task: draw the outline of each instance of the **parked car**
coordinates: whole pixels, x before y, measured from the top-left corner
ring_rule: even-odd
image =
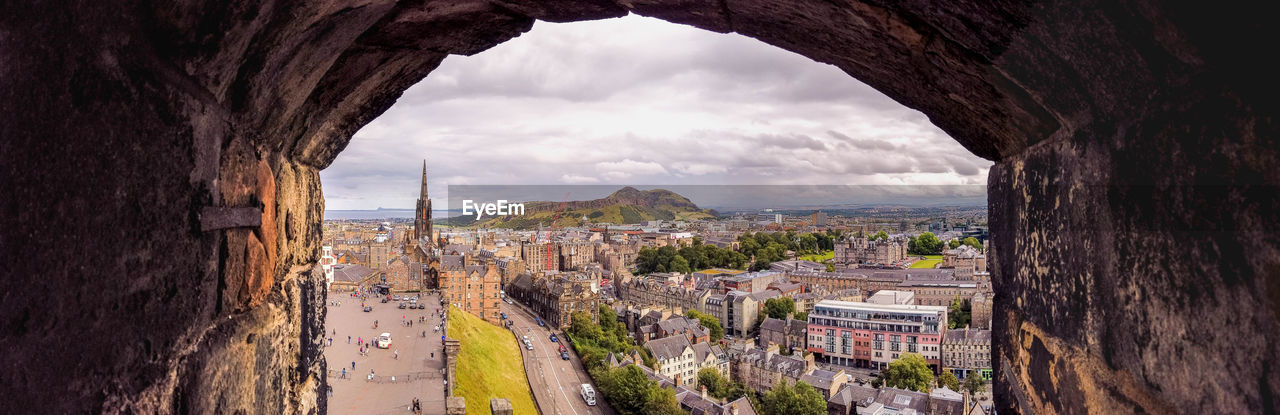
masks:
[[[393,301],[398,301],[400,300],[400,296],[398,295],[393,295],[392,298]]]
[[[550,335],[550,340],[553,342],[558,342],[558,338],[557,337],[554,333]]]
[[[532,344],[530,343],[526,343],[526,346],[527,350],[533,350],[534,348]]]
[[[500,313],[500,315],[502,319],[506,319],[508,318],[506,314],[504,313]]]
[[[385,349],[390,348],[392,341],[390,333],[385,332],[381,333],[376,342],[376,346],[380,348]]]
[[[569,356],[567,352],[563,351],[560,354],[562,360],[569,360]]]
[[[370,306],[365,306],[363,309],[364,312],[370,312],[372,311],[372,307]]]
[[[407,305],[403,302],[398,305],[399,310],[400,309],[406,309],[407,307]]]
[[[563,343],[562,342],[559,346],[559,350],[562,354],[563,353],[567,352],[567,348],[565,347]]]
[[[386,298],[382,298],[381,301],[381,303],[387,303],[390,301]]]

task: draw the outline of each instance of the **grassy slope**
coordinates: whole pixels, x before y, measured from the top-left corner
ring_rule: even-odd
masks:
[[[454,393],[466,399],[468,414],[489,414],[489,399],[498,397],[510,399],[516,414],[536,414],[537,410],[530,391],[517,342],[509,331],[488,323],[477,317],[450,306],[448,329],[450,337],[460,340],[462,345],[457,370],[458,389]]]

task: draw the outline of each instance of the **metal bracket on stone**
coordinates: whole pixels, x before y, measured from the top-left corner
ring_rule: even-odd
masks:
[[[261,226],[263,209],[255,207],[206,207],[201,210],[200,215],[201,231],[206,232],[214,230],[234,228],[257,227]]]

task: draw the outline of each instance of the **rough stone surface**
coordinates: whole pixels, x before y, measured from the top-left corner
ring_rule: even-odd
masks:
[[[567,21],[618,16],[628,11],[720,32],[737,32],[835,66],[924,114],[975,154],[997,162],[990,174],[997,392],[1002,412],[1069,413],[1275,412],[1280,388],[1280,255],[1276,233],[1280,208],[1276,60],[1263,59],[1279,29],[1259,10],[1198,2],[1118,1],[963,1],[553,0],[433,1],[349,0],[247,2],[242,1],[88,2],[58,6],[12,2],[0,4],[0,234],[0,251],[9,257],[0,286],[0,389],[22,395],[49,413],[324,413],[323,282],[314,269],[324,208],[318,174],[360,129],[451,54],[475,54],[529,30],[536,20]],[[201,230],[200,212],[210,209],[261,208],[260,225]]]

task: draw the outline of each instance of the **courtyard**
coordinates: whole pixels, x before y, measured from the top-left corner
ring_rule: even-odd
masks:
[[[380,302],[378,298],[370,297],[363,303],[373,308],[368,312],[363,311],[361,298],[345,293],[330,293],[327,304],[328,312],[325,322],[326,337],[333,340],[325,349],[324,354],[328,364],[328,381],[333,391],[328,400],[329,414],[372,414],[405,413],[414,398],[419,399],[425,414],[444,414],[443,346],[441,339],[445,329],[433,330],[442,323],[437,310],[440,306],[438,294],[421,294],[418,303],[427,305],[427,309],[399,309],[399,301]],[[377,338],[381,333],[390,333],[392,342],[388,348],[366,347],[362,354],[360,340],[368,342]]]

